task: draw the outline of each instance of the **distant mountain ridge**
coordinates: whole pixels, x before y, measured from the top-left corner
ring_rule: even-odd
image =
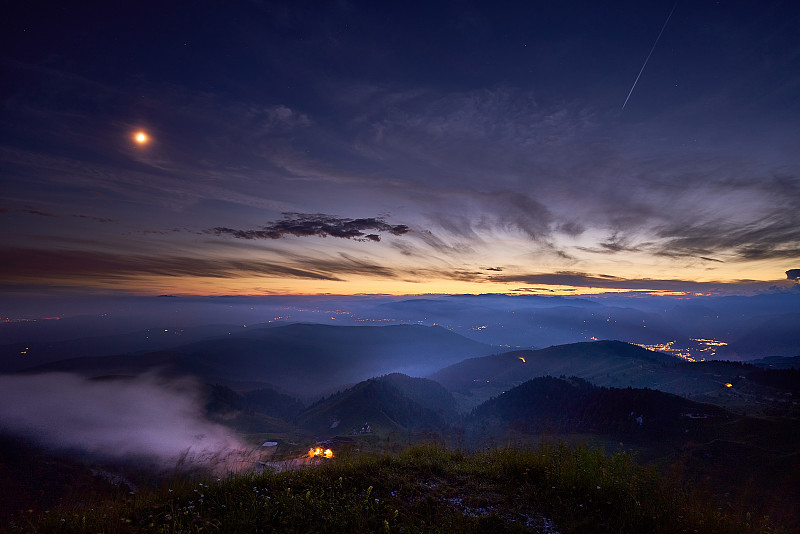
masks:
[[[208,324],[200,327],[175,327],[169,326],[108,335],[80,337],[73,339],[29,342],[20,342],[0,345],[0,372],[10,372],[65,359],[99,356],[114,354],[144,353],[167,350],[201,340],[243,332],[247,329],[241,325]]]
[[[775,314],[749,327],[744,333],[731,341],[728,345],[720,347],[718,351],[718,357],[725,359],[745,359],[745,360],[775,356],[782,357],[800,357],[800,313],[787,313],[779,315]]]
[[[544,376],[576,376],[599,386],[650,388],[724,406],[742,413],[758,413],[771,416],[794,416],[800,409],[793,400],[798,388],[796,375],[786,370],[763,373],[749,363],[719,361],[691,362],[620,341],[596,341],[554,346],[536,350],[519,350],[497,353],[497,348],[471,340],[438,326],[404,325],[378,326],[338,326],[304,323],[258,328],[247,328],[161,351],[66,359],[29,368],[25,372],[68,371],[90,377],[137,374],[156,372],[168,376],[191,375],[205,383],[220,384],[240,392],[265,388],[274,389],[309,402],[372,377],[398,373],[414,376],[426,376],[442,385],[455,400],[458,411],[465,413],[481,403],[533,378]]]
[[[800,356],[788,357],[772,356],[748,361],[749,364],[764,368],[773,369],[800,369]]]
[[[372,377],[393,372],[423,375],[466,358],[495,352],[496,348],[468,339],[437,326],[404,325],[344,327],[301,323],[283,326],[244,330],[236,334],[213,338],[152,353],[76,358],[49,363],[31,368],[28,372],[62,371],[79,373],[87,376],[137,374],[150,370],[160,370],[168,374],[188,374],[210,383],[220,383],[232,386],[237,382],[266,383],[298,395],[311,395]]]

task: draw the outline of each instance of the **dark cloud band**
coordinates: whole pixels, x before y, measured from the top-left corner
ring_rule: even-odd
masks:
[[[243,230],[224,227],[216,227],[209,231],[218,235],[227,234],[239,239],[277,239],[290,235],[301,237],[315,236],[322,237],[331,237],[378,242],[382,238],[379,234],[365,232],[371,230],[377,232],[386,232],[396,236],[403,235],[411,231],[407,225],[391,225],[382,218],[376,217],[354,219],[344,218],[321,214],[283,213],[285,219],[273,222],[256,230]]]
[[[732,282],[701,282],[677,279],[631,279],[601,274],[594,275],[580,272],[564,271],[549,273],[514,275],[492,275],[489,280],[496,282],[526,284],[516,291],[541,290],[541,285],[571,286],[575,288],[595,288],[613,290],[648,291],[718,292],[728,289],[736,288],[741,291],[748,290],[765,290],[778,281],[761,282],[752,280],[740,280]],[[800,277],[800,269],[787,271],[787,277],[791,278],[790,272],[796,271],[796,276]],[[530,285],[538,286],[534,288],[526,287]]]

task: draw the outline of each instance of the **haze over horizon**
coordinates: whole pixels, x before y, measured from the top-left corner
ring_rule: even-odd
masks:
[[[585,2],[514,2],[500,6],[476,2],[377,4],[367,2],[291,3],[255,0],[234,3],[18,4],[8,7],[0,25],[1,102],[0,135],[0,266],[2,291],[16,299],[46,295],[476,294],[481,293],[588,294],[614,291],[683,294],[747,294],[796,287],[800,255],[800,40],[795,26],[800,10],[794,2]]]

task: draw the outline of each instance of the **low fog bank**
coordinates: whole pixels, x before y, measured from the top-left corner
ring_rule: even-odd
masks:
[[[117,460],[151,461],[163,468],[204,466],[227,470],[237,470],[246,453],[245,447],[230,429],[204,419],[199,384],[188,379],[168,380],[151,375],[121,379],[91,380],[76,375],[63,373],[48,373],[36,375],[0,375],[0,431],[28,438],[43,446],[74,450]]]

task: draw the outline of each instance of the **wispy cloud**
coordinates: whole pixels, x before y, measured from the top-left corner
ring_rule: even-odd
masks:
[[[716,256],[724,253],[735,259],[744,260],[756,260],[782,258],[787,259],[800,257],[800,213],[786,205],[784,199],[776,200],[769,213],[757,213],[746,217],[736,216],[732,212],[730,217],[726,219],[683,221],[676,220],[655,229],[662,240],[656,247],[656,252],[663,255],[682,254],[693,254],[699,256]],[[766,199],[754,195],[751,206],[741,205],[742,210],[753,209],[753,204]],[[800,205],[800,193],[790,197],[795,202],[794,206]],[[766,206],[757,207],[766,211]]]
[[[403,269],[388,267],[377,262],[366,259],[357,258],[345,253],[340,253],[333,257],[327,258],[316,258],[303,255],[293,255],[291,259],[294,264],[315,272],[325,272],[334,274],[339,277],[346,278],[354,275],[393,279],[404,273]]]
[[[335,281],[341,281],[339,277],[329,272],[302,268],[298,265],[287,265],[275,262],[233,259],[228,258],[218,259],[188,256],[115,254],[81,250],[18,249],[0,250],[0,267],[7,282],[23,280],[47,280],[71,278],[88,280],[92,278],[117,279],[127,279],[144,275],[156,275],[170,277],[188,276],[220,278],[234,278],[257,275]]]
[[[116,222],[115,219],[95,216],[91,215],[70,213],[71,214],[63,214],[55,213],[39,209],[29,206],[24,206],[26,207],[15,209],[0,209],[0,213],[18,213],[53,218],[63,218],[67,217],[91,220],[96,222],[105,223]]]
[[[10,87],[5,124],[15,128],[0,150],[5,175],[2,213],[31,215],[30,236],[4,238],[23,252],[0,260],[16,276],[62,272],[77,276],[131,276],[142,273],[176,276],[234,277],[252,275],[340,281],[350,276],[427,277],[506,281],[524,255],[531,269],[609,270],[617,259],[733,272],[739,262],[770,261],[782,272],[785,262],[800,257],[800,177],[795,151],[797,131],[790,112],[768,137],[710,123],[706,97],[674,117],[675,105],[661,112],[619,115],[602,108],[610,77],[582,69],[583,85],[561,67],[545,71],[565,76],[557,91],[545,77],[525,77],[512,59],[514,76],[485,77],[504,81],[490,86],[473,83],[482,68],[467,55],[466,82],[446,69],[438,76],[414,77],[392,64],[392,75],[374,78],[396,51],[331,37],[340,8],[326,10],[332,19],[272,26],[274,14],[244,24],[274,31],[247,33],[246,61],[259,66],[237,72],[227,62],[197,64],[205,79],[216,80],[204,68],[231,75],[218,84],[166,83],[155,72],[124,86],[104,78],[103,69],[77,67],[55,60],[60,71],[12,60],[6,62],[26,85]],[[538,43],[537,50],[561,51],[562,55],[542,54],[525,68],[586,59],[582,38],[569,27]],[[105,246],[125,249],[127,254],[55,250],[48,255],[25,248],[34,243],[81,248],[74,240],[91,234],[80,221],[121,222],[123,245],[114,225],[94,225]],[[363,246],[334,240],[340,249],[363,248],[365,256],[313,256],[314,239],[288,239],[314,236],[375,243],[390,235],[389,246]],[[149,126],[154,142],[145,149],[130,146],[129,129]],[[577,275],[571,278],[555,278],[577,284],[634,284],[639,282]],[[404,224],[392,224],[382,217],[347,218],[329,214],[363,214],[394,213]],[[285,39],[283,33],[305,28],[305,39]],[[120,109],[134,109],[150,123],[143,125]],[[438,69],[415,56],[407,66]],[[286,57],[316,58],[309,63],[284,61]],[[161,236],[176,246],[165,255]],[[275,79],[293,80],[291,91]],[[315,63],[341,67],[318,70]],[[504,270],[486,272],[483,264]]]

